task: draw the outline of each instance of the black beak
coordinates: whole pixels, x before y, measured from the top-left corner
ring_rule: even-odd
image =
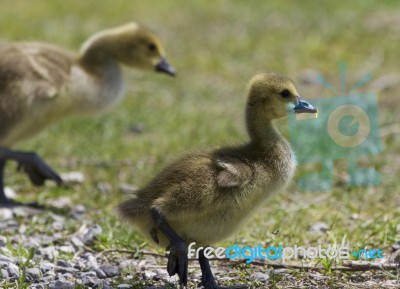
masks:
[[[176,72],[174,68],[169,64],[165,58],[161,58],[163,59],[155,66],[155,71],[165,73],[171,76],[175,76],[176,74]]]
[[[297,105],[294,107],[294,111],[296,114],[305,113],[317,113],[317,108],[313,106],[313,105],[306,101],[300,98],[297,100],[299,101]]]

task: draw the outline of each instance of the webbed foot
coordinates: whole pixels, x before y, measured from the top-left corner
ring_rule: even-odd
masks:
[[[199,284],[199,286],[203,286],[203,288],[208,289],[247,289],[248,287],[249,286],[243,285],[221,286],[217,285],[215,281],[215,279],[212,273],[208,259],[204,256],[204,249],[201,249],[199,253],[199,261],[202,273],[202,280]]]
[[[33,184],[37,186],[43,185],[47,179],[55,181],[59,185],[63,184],[61,177],[49,166],[35,153],[21,153],[15,158],[18,164],[18,170],[22,170],[26,173]]]
[[[188,272],[188,248],[185,242],[180,241],[175,243],[171,243],[167,248],[170,252],[168,256],[167,271],[170,276],[173,276],[175,273],[178,274],[181,284],[187,286]]]

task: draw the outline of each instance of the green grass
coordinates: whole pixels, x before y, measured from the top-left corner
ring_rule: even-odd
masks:
[[[22,174],[15,174],[10,167],[7,172],[7,184],[17,190],[19,199],[44,201],[66,195],[75,203],[89,206],[88,216],[103,227],[103,234],[95,246],[96,250],[111,248],[132,249],[145,247],[144,239],[115,216],[115,206],[125,198],[118,187],[122,182],[142,186],[165,165],[182,154],[198,149],[240,143],[247,139],[242,119],[247,82],[254,73],[265,71],[277,71],[288,75],[297,81],[306,69],[318,70],[333,83],[338,84],[337,63],[344,60],[349,63],[350,82],[371,71],[375,79],[388,75],[398,74],[398,44],[400,40],[400,6],[397,1],[258,1],[117,1],[57,1],[51,0],[33,1],[14,0],[0,2],[0,34],[3,41],[37,40],[55,43],[76,50],[87,37],[98,30],[134,20],[147,25],[158,31],[164,40],[169,60],[177,69],[179,76],[175,79],[148,72],[126,71],[128,90],[124,101],[113,111],[101,116],[85,119],[70,119],[52,127],[30,141],[20,144],[19,149],[36,151],[59,172],[74,170],[82,171],[87,179],[85,184],[66,189],[49,186],[42,188],[33,188]],[[251,219],[250,224],[223,245],[238,243],[243,244],[325,245],[339,243],[344,240],[353,247],[380,247],[389,251],[390,245],[400,240],[400,182],[396,176],[400,173],[399,135],[392,134],[383,138],[384,150],[379,156],[369,159],[367,163],[377,165],[382,175],[382,186],[371,188],[360,187],[348,188],[343,182],[345,160],[335,162],[335,188],[329,193],[301,193],[294,184],[286,191],[273,198]],[[381,124],[400,122],[398,111],[399,84],[378,93]],[[329,91],[300,86],[300,91],[305,98],[312,99],[331,96]],[[317,222],[323,222],[331,226],[328,234],[309,233],[309,227]],[[112,190],[105,194],[97,188],[101,182],[110,183]],[[131,133],[129,128],[138,124],[145,126],[142,134]],[[328,274],[331,264],[323,263]],[[71,224],[71,232],[77,229]]]

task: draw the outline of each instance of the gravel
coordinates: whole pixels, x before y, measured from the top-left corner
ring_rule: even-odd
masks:
[[[13,263],[9,263],[7,269],[9,277],[11,280],[15,280],[19,278],[20,275],[19,268],[16,264]]]
[[[43,262],[39,265],[41,266],[39,267],[41,271],[43,274],[48,272],[52,270],[54,266],[52,263],[47,262]]]
[[[80,236],[80,240],[86,245],[92,245],[97,238],[102,232],[102,229],[100,225],[95,225],[85,230]]]
[[[310,231],[313,232],[319,233],[323,233],[327,232],[330,228],[328,224],[322,222],[318,222],[314,224],[310,227]]]
[[[98,224],[89,222],[85,217],[87,208],[81,205],[74,208],[69,207],[71,202],[63,196],[59,201],[53,201],[57,208],[63,208],[62,213],[58,214],[52,211],[44,211],[28,209],[21,207],[15,209],[0,208],[0,288],[4,283],[12,287],[21,275],[25,267],[25,282],[29,283],[28,288],[35,289],[53,288],[62,289],[74,288],[78,286],[89,288],[132,288],[131,282],[146,282],[146,287],[167,283],[169,278],[166,270],[160,270],[164,273],[159,274],[160,269],[149,268],[158,265],[154,257],[149,256],[142,260],[124,258],[130,255],[110,254],[100,254],[91,248],[103,231],[102,227]],[[16,255],[21,251],[21,246],[32,253],[32,258],[27,254]],[[40,225],[40,230],[32,230],[32,223]]]
[[[9,263],[13,261],[12,258],[9,257],[4,255],[0,255],[0,262],[5,262]]]
[[[72,268],[73,267],[71,263],[67,261],[61,260],[60,260],[56,262],[57,266],[69,268]]]
[[[117,289],[130,289],[133,287],[131,285],[127,284],[121,284],[117,286]]]
[[[41,272],[39,268],[27,268],[26,271],[26,279],[31,282],[39,280],[41,276]]]
[[[101,265],[100,268],[100,270],[104,272],[107,277],[114,277],[120,275],[120,271],[118,267],[117,266],[109,265]]]
[[[253,275],[255,279],[257,279],[259,281],[264,283],[268,281],[269,279],[269,275],[265,273],[259,272],[255,272]]]
[[[51,282],[49,285],[49,289],[72,289],[74,288],[74,284],[71,282],[67,281],[63,281],[57,280],[58,281]]]
[[[8,271],[5,269],[0,269],[1,276],[6,279],[9,279],[10,277]]]
[[[0,208],[0,288],[13,288],[25,267],[25,281],[30,289],[55,289],[90,288],[117,289],[140,288],[152,289],[168,287],[178,288],[178,281],[177,276],[169,277],[166,268],[167,259],[147,255],[141,259],[132,259],[132,254],[126,254],[109,252],[100,254],[96,246],[91,247],[103,231],[100,225],[90,222],[85,217],[87,209],[82,206],[74,208],[68,207],[71,202],[64,197],[59,203],[56,199],[53,204],[58,204],[58,208],[63,208],[64,215],[48,211],[44,212],[32,210],[24,210],[21,206],[16,213],[11,209]],[[213,271],[218,281],[239,284],[244,283],[238,280],[239,273],[213,264]],[[253,265],[253,272],[246,278],[250,281],[265,286],[271,281],[269,272],[261,272],[261,268]],[[200,279],[200,270],[197,262],[191,262],[189,276],[190,288],[195,288]],[[298,278],[291,275],[291,270],[285,269],[274,269],[274,275],[279,275],[282,282],[295,282],[290,280]],[[330,228],[322,223],[313,225],[313,231],[323,233]],[[394,280],[387,280],[383,288],[397,288]],[[400,249],[391,256],[392,262],[399,262]],[[320,279],[310,278],[314,282],[326,282],[322,274]],[[38,224],[39,230],[32,230],[32,224]],[[26,254],[17,255],[21,250],[26,249]],[[363,279],[352,281],[363,285]],[[28,255],[29,249],[33,255],[31,259]],[[67,207],[70,211],[65,213]],[[318,288],[314,286],[305,288]]]
[[[98,284],[98,281],[96,277],[92,276],[82,276],[82,283],[86,286],[92,287],[97,284]]]
[[[4,247],[7,243],[7,238],[4,236],[0,236],[0,247]]]
[[[96,273],[98,277],[102,279],[107,278],[106,274],[100,269],[96,269]]]
[[[113,279],[121,275],[118,263],[105,262],[104,258],[98,258],[93,250],[88,247],[95,242],[102,231],[101,225],[89,223],[85,218],[86,207],[80,205],[70,209],[66,215],[58,214],[50,210],[46,212],[23,207],[12,208],[0,208],[0,264],[1,284],[8,281],[10,286],[20,277],[25,265],[25,281],[30,284],[28,288],[55,288],[59,289],[72,288],[80,284],[89,288],[113,288]],[[13,252],[20,252],[22,246],[28,250],[32,250],[33,256],[28,260],[26,255],[13,257]],[[71,202],[64,197],[59,201],[54,201],[58,208],[66,209]],[[38,231],[32,230],[32,220],[42,228]],[[70,227],[76,228],[76,232],[67,232]]]

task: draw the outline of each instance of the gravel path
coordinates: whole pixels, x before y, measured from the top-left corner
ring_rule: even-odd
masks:
[[[75,288],[116,288],[120,289],[137,288],[155,289],[160,288],[177,288],[177,276],[169,277],[166,271],[166,258],[162,258],[148,254],[133,258],[132,254],[126,254],[114,250],[102,251],[96,248],[96,241],[103,231],[100,225],[94,223],[85,217],[87,208],[80,205],[73,207],[68,198],[64,197],[53,201],[54,210],[38,210],[25,207],[9,208],[0,208],[0,288],[34,288],[66,289]],[[234,284],[247,283],[252,288],[400,288],[398,281],[394,278],[390,278],[382,272],[364,272],[354,273],[347,280],[343,278],[343,273],[337,273],[330,275],[325,275],[319,272],[302,272],[285,269],[275,269],[253,266],[226,267],[222,262],[213,263],[213,268],[217,279],[225,284]],[[196,288],[200,280],[200,272],[197,262],[191,262],[189,269],[190,280],[188,288]]]
[[[63,197],[54,201],[55,207],[51,210],[40,210],[27,207],[5,208],[0,208],[0,287],[12,284],[28,284],[30,288],[48,288],[52,289],[87,288],[159,288],[163,284],[169,284],[171,288],[177,288],[177,277],[169,277],[166,271],[166,259],[147,255],[142,259],[132,259],[132,254],[122,254],[117,252],[96,250],[95,241],[102,234],[103,230],[100,225],[93,223],[85,218],[86,207],[79,205],[72,210],[68,198]],[[198,266],[191,268],[191,281],[198,283],[200,275]],[[224,281],[234,280],[236,278],[225,276]],[[71,234],[71,227],[78,229]],[[56,213],[57,209],[61,213]]]
[[[68,216],[68,222],[66,216],[24,207],[19,207],[11,209],[7,208],[0,209],[0,258],[0,268],[3,279],[9,282],[24,281],[30,284],[30,288],[75,288],[75,285],[81,284],[91,288],[111,288],[112,279],[121,275],[121,267],[114,264],[109,264],[104,260],[98,260],[94,251],[90,247],[103,230],[99,225],[89,225],[83,219],[85,211],[84,206],[77,206]],[[70,220],[81,223],[79,230],[71,235],[64,235]],[[29,225],[34,222],[34,226]]]

